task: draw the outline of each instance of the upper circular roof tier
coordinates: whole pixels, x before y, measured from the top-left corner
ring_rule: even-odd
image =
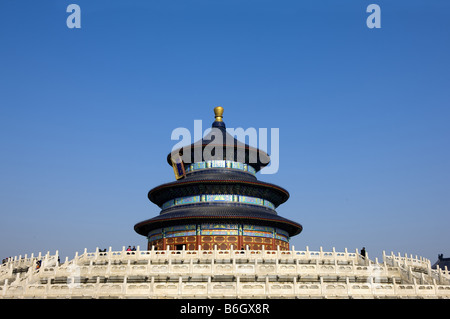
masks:
[[[179,156],[182,158],[185,165],[197,162],[204,162],[212,160],[229,160],[244,163],[252,166],[257,172],[270,163],[270,157],[266,152],[254,147],[248,145],[240,141],[227,132],[225,123],[222,121],[223,107],[217,107],[214,109],[215,115],[215,120],[212,125],[211,131],[206,136],[192,144],[177,149],[168,154],[167,159],[168,164],[172,166],[172,157]]]
[[[160,207],[166,202],[172,199],[188,196],[207,194],[231,194],[252,196],[268,200],[276,207],[287,201],[290,195],[288,191],[276,185],[264,182],[247,180],[225,179],[222,174],[220,179],[189,179],[179,180],[158,186],[149,191],[148,195],[148,199]]]

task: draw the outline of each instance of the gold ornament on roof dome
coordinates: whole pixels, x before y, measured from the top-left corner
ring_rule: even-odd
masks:
[[[215,117],[215,121],[220,122],[222,122],[223,114],[224,110],[223,107],[219,106],[218,106],[214,108]]]

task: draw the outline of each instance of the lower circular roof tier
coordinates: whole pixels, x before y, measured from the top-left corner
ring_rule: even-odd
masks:
[[[253,207],[245,208],[227,205],[215,205],[208,207],[188,207],[176,210],[171,213],[163,214],[141,222],[134,226],[135,231],[141,235],[146,236],[152,230],[164,227],[175,225],[192,224],[190,223],[221,222],[240,223],[244,222],[248,223],[274,226],[287,231],[290,237],[294,236],[300,233],[303,228],[300,224],[269,212],[266,208]]]
[[[148,199],[160,207],[166,202],[175,198],[197,195],[210,194],[231,194],[252,196],[265,199],[271,202],[276,207],[285,202],[289,197],[288,191],[276,185],[268,183],[256,181],[234,180],[228,180],[207,179],[203,180],[184,180],[163,184],[150,190],[148,194]]]

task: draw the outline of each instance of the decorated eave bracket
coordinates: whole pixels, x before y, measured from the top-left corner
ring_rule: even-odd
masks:
[[[172,161],[172,165],[174,170],[175,176],[177,180],[184,178],[186,175],[186,173],[183,161],[181,157],[179,156],[172,156],[171,161]]]

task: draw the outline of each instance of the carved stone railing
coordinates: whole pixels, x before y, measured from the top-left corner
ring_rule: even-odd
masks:
[[[446,279],[449,271],[431,271],[429,260],[422,258],[403,257],[383,254],[383,263],[359,256],[358,251],[350,253],[346,248],[344,252],[311,251],[307,248],[302,251],[260,250],[219,250],[141,251],[138,246],[137,251],[113,250],[77,253],[73,259],[58,263],[58,253],[19,258],[15,257],[0,267],[0,297],[7,298],[88,297],[92,298],[131,297],[161,298],[167,296],[178,298],[203,296],[208,297],[229,297],[252,296],[261,298],[283,297],[290,298],[319,297],[368,298],[385,297],[401,298],[405,297],[450,298],[450,286]],[[41,267],[37,269],[37,261],[41,261]]]
[[[118,296],[119,297],[136,297],[159,298],[168,297],[183,298],[203,296],[216,297],[232,297],[252,296],[256,298],[279,297],[289,298],[308,297],[322,297],[326,298],[337,297],[353,298],[374,297],[394,297],[398,298],[409,297],[431,297],[436,298],[441,297],[450,298],[450,286],[441,285],[399,284],[363,283],[335,283],[320,282],[316,283],[286,282],[242,282],[238,279],[232,282],[188,282],[184,281],[172,282],[112,283],[62,284],[31,284],[24,286],[9,286],[4,297],[9,298],[15,298],[80,297],[89,297],[93,298]]]

